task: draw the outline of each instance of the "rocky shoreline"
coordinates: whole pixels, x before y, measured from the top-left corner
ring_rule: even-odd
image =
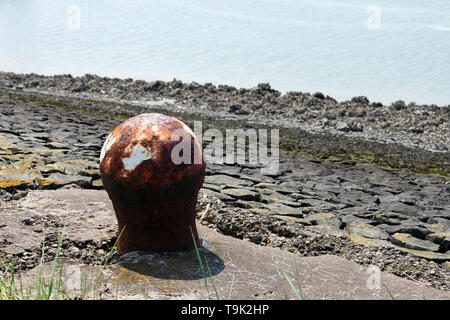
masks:
[[[199,202],[199,222],[214,228],[225,234],[247,239],[260,245],[279,247],[306,256],[335,254],[364,265],[377,265],[383,270],[445,290],[450,290],[450,233],[450,187],[447,175],[418,174],[403,170],[395,169],[358,159],[346,159],[335,157],[315,157],[292,151],[280,150],[280,169],[277,174],[262,175],[258,166],[248,164],[234,165],[208,164],[206,177]],[[0,97],[0,211],[4,213],[17,202],[26,197],[29,190],[69,188],[102,189],[98,168],[98,159],[103,142],[110,131],[124,119],[121,110],[94,109],[80,108],[43,99],[25,97],[27,88],[50,89],[53,80],[57,90],[91,95],[93,86],[88,79],[100,87],[100,83],[117,82],[105,87],[114,88],[125,83],[140,87],[140,82],[99,78],[92,76],[77,78],[66,76],[55,77],[25,76],[0,73],[0,86],[25,92],[22,96],[5,92]],[[414,125],[421,128],[421,121],[431,120],[430,125],[423,125],[423,132],[404,131],[408,139],[421,139],[448,146],[448,113],[449,107],[427,106]],[[13,227],[18,228],[17,224],[5,219],[0,228],[0,251],[20,258],[19,265],[26,269],[35,266],[38,261],[39,243],[35,244],[36,252],[29,252],[15,245]],[[89,263],[100,263],[98,250],[107,250],[114,238],[111,234],[105,243],[75,246],[73,257],[83,258]],[[192,84],[158,82],[162,90],[145,99],[156,99],[168,109],[176,107],[167,101],[166,89],[176,85],[184,95]],[[274,97],[278,94],[264,85],[246,93],[256,101],[259,95],[271,100],[269,93]],[[382,113],[391,118],[408,119],[409,110],[382,107]],[[385,134],[401,137],[403,133],[387,128]],[[74,91],[79,81],[85,81],[86,90]],[[364,130],[369,131],[371,121],[363,120]],[[323,100],[330,102],[331,98],[312,97],[310,101]],[[316,105],[306,113],[307,120],[314,109],[323,107]],[[54,239],[49,238],[48,245],[53,246],[57,238],[55,231]],[[225,101],[220,107],[209,104],[208,108],[227,108]],[[22,225],[34,217],[21,217]],[[222,86],[214,90],[237,91]],[[345,103],[334,105],[338,110],[346,107]],[[190,101],[182,95],[175,101]],[[191,106],[199,102],[195,99],[184,106]],[[350,131],[346,133],[359,135],[361,131]],[[49,226],[60,227],[57,223],[49,222]],[[230,94],[228,103],[237,98]],[[241,113],[235,108],[226,112]],[[206,85],[197,90],[203,91],[210,85]],[[204,140],[204,147],[213,142]],[[96,92],[106,98],[108,93]],[[132,112],[144,110],[136,107]],[[82,101],[74,99],[74,105]],[[445,154],[443,146],[439,154]],[[136,96],[121,97],[131,99]],[[448,168],[445,162],[441,165]]]
[[[377,103],[370,103],[365,97],[357,97],[348,102],[337,103],[334,99],[306,93],[292,92],[282,95],[266,84],[250,89],[238,89],[227,86],[202,85],[195,83],[185,84],[177,80],[170,82],[155,81],[151,82],[104,78],[90,75],[75,78],[69,75],[49,76],[28,75],[0,72],[0,88],[3,92],[43,104],[47,104],[109,114],[114,113],[127,117],[145,112],[161,112],[180,118],[189,125],[201,118],[205,126],[223,130],[227,128],[276,128],[281,130],[280,142],[283,147],[307,152],[314,155],[343,157],[349,159],[358,158],[399,168],[406,168],[421,172],[448,174],[450,165],[449,136],[450,107],[404,105],[401,101],[388,106]]]
[[[101,77],[88,74],[82,77],[74,77],[67,75],[44,76],[33,74],[20,74],[0,72],[0,87],[18,90],[32,90],[62,94],[74,94],[87,98],[101,98],[122,101],[158,102],[159,104],[176,105],[204,110],[227,112],[231,114],[261,116],[273,120],[277,119],[301,122],[317,129],[322,128],[342,132],[384,136],[394,141],[408,141],[423,148],[438,151],[448,151],[450,147],[449,123],[450,119],[450,104],[446,106],[406,104],[401,100],[388,105],[370,101],[364,96],[355,97],[348,101],[339,102],[334,99],[319,92],[313,94],[300,92],[288,92],[283,95],[278,91],[271,88],[269,84],[259,84],[256,88],[246,89],[223,85],[215,86],[211,84],[187,83],[175,79],[170,82],[158,81],[148,82],[140,80],[111,78]]]

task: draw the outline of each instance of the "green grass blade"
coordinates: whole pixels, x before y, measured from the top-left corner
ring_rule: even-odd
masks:
[[[21,300],[25,300],[25,298],[23,288],[23,284],[21,275],[19,272],[19,285],[20,285],[19,287]]]
[[[15,268],[10,266],[10,280],[9,289],[11,295],[13,290],[14,290],[15,284]]]
[[[190,229],[194,245],[196,254],[202,271],[204,280],[205,287],[207,291],[208,295],[208,299],[210,299],[210,295],[208,285],[207,286],[206,274],[205,270],[203,266],[202,260],[195,240],[195,236],[194,235],[191,226]]]
[[[295,287],[290,278],[287,274],[286,272],[280,263],[278,261],[278,264],[281,270],[291,287],[299,300],[302,300],[302,296],[301,295]]]
[[[383,283],[383,285],[387,291],[390,296],[392,300],[395,300],[395,298],[390,290],[387,286],[387,285]]]
[[[84,281],[84,282],[82,280],[81,285],[81,290],[80,299],[83,300],[84,300],[87,295],[88,287],[87,283],[87,279],[85,276]],[[84,285],[82,284],[84,283]]]
[[[212,282],[213,288],[215,292],[217,300],[220,300],[220,298],[214,282],[208,262],[206,258],[206,256],[204,257],[206,264],[207,268],[211,282]]]
[[[119,291],[120,285],[120,280],[119,278],[119,282],[118,282],[116,291],[115,300],[118,300]]]
[[[230,301],[231,297],[232,292],[235,279],[235,275],[233,275],[233,277],[230,289],[228,296],[228,301],[229,299]]]
[[[62,284],[62,274],[63,270],[64,260],[62,260],[59,272],[59,276],[57,284],[57,288],[54,294],[54,295],[53,299],[55,300],[59,294],[62,297],[60,298],[65,299],[65,295],[63,291],[61,286]]]
[[[40,300],[41,298],[42,276],[44,264],[44,260],[45,244],[45,235],[44,238],[42,242],[42,251],[41,258],[40,267],[38,275],[37,291],[36,296],[36,300]]]
[[[53,288],[54,273],[55,273],[56,268],[59,254],[61,247],[66,225],[64,225],[58,243],[55,256],[53,263],[50,281],[49,283],[48,290],[46,297],[47,301],[48,300],[50,299]]]
[[[15,283],[15,267],[14,269],[15,262],[11,262],[6,259],[3,254],[1,265],[0,265],[5,271],[0,280],[0,298],[4,298],[10,300],[21,300],[20,292],[17,289]],[[3,277],[9,273],[10,278],[9,283],[5,282]]]
[[[295,257],[294,259],[295,266],[296,272],[296,277],[298,285],[298,289],[299,293],[302,298],[303,301],[303,294],[301,288],[301,284],[298,268],[298,267]]]

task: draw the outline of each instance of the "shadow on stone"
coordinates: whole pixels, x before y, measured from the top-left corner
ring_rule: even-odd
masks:
[[[138,273],[142,275],[149,276],[154,278],[176,280],[198,280],[219,274],[225,267],[223,260],[207,248],[199,248],[199,252],[202,260],[203,270],[200,265],[196,251],[192,250],[183,252],[157,253],[132,252],[115,257],[110,264],[115,264],[127,269]],[[208,270],[207,264],[209,265],[210,274]]]

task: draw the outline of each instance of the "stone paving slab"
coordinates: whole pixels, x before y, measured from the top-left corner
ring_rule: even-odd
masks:
[[[231,299],[293,299],[295,296],[280,268],[279,263],[283,266],[291,278],[295,280],[295,263],[297,264],[302,292],[305,299],[391,299],[385,286],[387,286],[396,299],[450,299],[450,293],[431,288],[417,282],[398,277],[386,272],[378,273],[375,268],[365,267],[337,256],[327,255],[312,257],[301,257],[281,249],[259,246],[249,242],[223,235],[214,230],[198,224],[198,229],[201,238],[205,239],[206,243],[200,254],[207,258],[215,285],[221,298],[227,297],[232,286]],[[99,190],[62,189],[53,191],[46,190],[32,191],[24,198],[0,209],[3,219],[16,221],[17,230],[8,230],[10,235],[17,231],[17,237],[13,240],[16,246],[39,246],[39,237],[34,235],[36,224],[30,226],[21,222],[28,217],[35,217],[36,221],[41,216],[67,224],[65,239],[74,243],[105,240],[114,236],[114,231],[117,227],[111,203],[105,191]],[[101,298],[114,298],[116,285],[120,282],[118,299],[203,299],[207,297],[204,278],[194,251],[189,252],[165,254],[131,253],[113,259],[113,263],[107,266],[100,287]],[[101,270],[99,265],[89,265],[82,260],[71,257],[65,261],[64,266],[72,271],[79,267],[82,273],[92,278]],[[26,272],[23,279],[31,284],[38,271],[38,267]],[[214,300],[212,284],[208,278],[208,288]],[[47,262],[47,276],[51,265]],[[7,224],[10,229],[14,224]]]
[[[358,161],[331,160],[333,157],[311,157],[301,154],[280,150],[280,167],[277,174],[262,175],[259,165],[242,164],[224,165],[207,163],[206,180],[202,190],[218,197],[229,205],[308,226],[312,223],[315,230],[322,230],[326,234],[346,234],[354,243],[383,246],[387,244],[404,249],[410,247],[404,241],[393,243],[390,236],[385,240],[372,239],[367,226],[362,234],[355,235],[348,232],[347,224],[356,220],[377,228],[379,232],[390,234],[403,233],[411,235],[410,241],[426,244],[408,252],[419,257],[441,262],[450,260],[448,238],[430,235],[437,232],[450,232],[450,183],[447,176],[419,175],[399,170],[393,170]],[[0,199],[7,201],[22,197],[28,189],[57,189],[74,184],[87,189],[103,189],[98,169],[98,162],[101,146],[111,130],[124,120],[124,116],[114,117],[107,113],[87,112],[36,100],[32,102],[15,97],[0,94]],[[425,254],[424,248],[440,246],[433,255]],[[326,214],[333,218],[317,220],[313,217],[317,214]],[[205,138],[203,142],[204,149],[214,143]],[[281,129],[280,134],[284,135],[285,131]]]

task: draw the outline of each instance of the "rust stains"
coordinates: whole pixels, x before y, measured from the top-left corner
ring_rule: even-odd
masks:
[[[113,130],[106,140],[101,152],[100,163],[100,172],[103,184],[113,204],[118,222],[120,231],[125,228],[119,241],[116,251],[123,253],[136,250],[143,251],[168,251],[185,250],[193,248],[191,228],[198,244],[200,243],[195,226],[195,209],[198,192],[203,183],[205,171],[205,162],[201,153],[201,163],[194,163],[195,152],[203,152],[193,132],[182,122],[170,116],[153,113],[137,115],[127,120]],[[173,139],[174,132],[182,133],[184,137],[190,140],[191,162],[177,164],[173,161],[172,149],[180,143],[182,139]]]

